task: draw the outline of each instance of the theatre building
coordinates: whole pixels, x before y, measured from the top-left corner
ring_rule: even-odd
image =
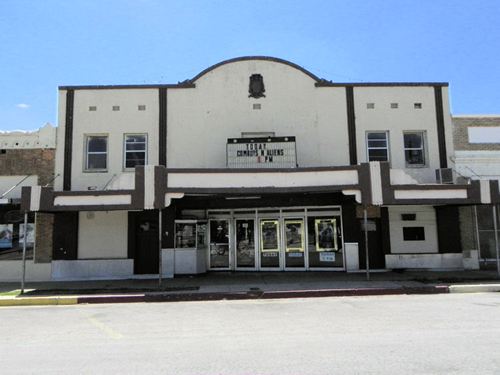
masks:
[[[22,209],[54,215],[52,279],[143,277],[150,275],[196,274],[213,271],[354,271],[366,268],[365,229],[368,237],[369,266],[373,269],[416,268],[429,269],[461,269],[478,267],[477,247],[470,236],[474,230],[469,213],[472,205],[495,202],[499,199],[498,183],[487,181],[456,181],[450,159],[454,152],[447,83],[338,83],[324,80],[294,63],[270,57],[244,57],[221,62],[178,84],[109,86],[60,86],[57,141],[54,188],[42,187],[23,188]]]

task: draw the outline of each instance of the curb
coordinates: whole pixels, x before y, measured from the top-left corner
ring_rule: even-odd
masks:
[[[177,294],[156,294],[134,295],[106,296],[88,296],[78,297],[78,304],[130,303],[139,302],[174,302],[205,301],[232,300],[267,299],[302,298],[329,297],[364,296],[416,294],[446,294],[450,292],[448,286],[426,286],[422,287],[384,288],[331,289],[311,290],[275,291],[228,292]]]
[[[207,301],[234,300],[267,299],[305,298],[328,297],[369,296],[394,295],[413,295],[434,294],[467,293],[500,292],[500,284],[479,284],[477,285],[444,285],[388,288],[357,288],[302,290],[278,291],[265,291],[259,290],[244,292],[210,292],[173,294],[157,293],[118,295],[104,295],[61,297],[26,297],[0,298],[0,306],[34,306],[57,305],[95,304],[128,303],[172,302]]]
[[[57,305],[73,305],[78,304],[78,297],[21,297],[17,298],[0,298],[0,306],[34,306]]]
[[[496,292],[500,292],[500,284],[472,284],[470,285],[449,285],[450,293],[479,293]]]

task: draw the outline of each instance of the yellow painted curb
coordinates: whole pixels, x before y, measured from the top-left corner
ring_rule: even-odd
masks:
[[[78,297],[21,297],[17,298],[0,298],[0,306],[30,306],[53,305],[74,305],[78,303]]]

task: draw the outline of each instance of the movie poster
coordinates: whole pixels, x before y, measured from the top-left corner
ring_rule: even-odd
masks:
[[[338,251],[337,234],[336,219],[315,219],[316,243],[316,251],[320,252],[323,251]]]
[[[33,223],[28,223],[27,226],[27,246],[33,246],[35,242],[35,224]],[[23,246],[25,229],[24,231],[24,224],[20,224],[19,229],[19,246],[21,247]]]
[[[13,224],[0,224],[0,249],[8,249],[12,248],[13,244],[12,242],[13,240]]]
[[[285,221],[285,227],[286,249],[287,252],[295,252],[299,251],[302,252],[304,251],[303,242],[303,221],[299,220],[294,221]]]
[[[279,240],[278,235],[278,221],[274,220],[262,220],[261,223],[261,252],[277,252],[279,248],[278,241]]]

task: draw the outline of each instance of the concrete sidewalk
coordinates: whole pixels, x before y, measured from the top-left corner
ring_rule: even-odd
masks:
[[[335,296],[353,296],[370,295],[475,292],[500,292],[500,282],[495,271],[448,271],[446,272],[373,272],[368,282],[364,273],[316,272],[286,272],[282,273],[264,272],[246,272],[242,273],[216,272],[193,276],[184,276],[164,280],[159,288],[158,279],[109,280],[89,281],[60,281],[37,283],[26,283],[26,293],[21,296],[16,296],[15,290],[19,288],[19,283],[0,283],[0,306],[93,303],[112,303],[211,300],[234,299],[281,298]]]

